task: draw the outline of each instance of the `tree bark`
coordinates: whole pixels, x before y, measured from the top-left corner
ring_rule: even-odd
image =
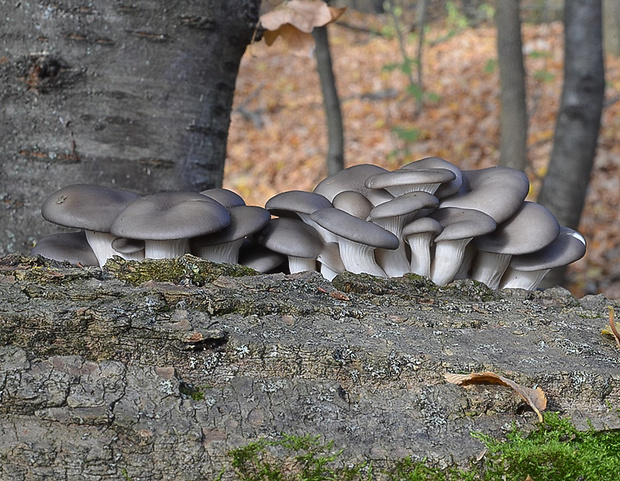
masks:
[[[344,131],[340,104],[333,67],[329,43],[329,39],[327,26],[314,28],[313,34],[316,44],[315,52],[322,93],[323,101],[327,124],[328,140],[327,165],[328,175],[333,175],[344,169]]]
[[[221,185],[226,151],[227,134],[238,66],[258,20],[259,0],[239,0],[195,2],[189,0],[154,2],[139,0],[129,3],[106,0],[94,3],[81,0],[68,0],[54,3],[0,2],[0,15],[5,19],[0,37],[0,153],[2,159],[0,188],[6,208],[1,211],[0,253],[29,249],[30,240],[49,232],[40,227],[39,207],[45,198],[60,187],[77,182],[112,185],[144,192],[179,189],[198,190]]]
[[[499,164],[520,170],[524,170],[527,158],[527,123],[525,74],[522,47],[519,0],[497,0],[495,18],[497,30],[497,46],[501,93],[500,94],[501,111],[500,126],[500,155]]]
[[[620,419],[613,407],[620,394],[616,347],[613,339],[602,337],[593,320],[601,321],[610,300],[594,295],[578,301],[562,288],[544,292],[494,291],[468,280],[439,288],[417,276],[389,279],[346,273],[329,282],[316,273],[255,275],[240,266],[216,265],[188,255],[178,259],[136,262],[113,259],[104,269],[72,267],[14,255],[0,261],[0,479],[93,480],[148,479],[154,481],[180,479],[214,479],[223,468],[226,480],[234,479],[227,452],[261,438],[277,439],[279,434],[320,436],[326,442],[332,440],[343,464],[371,462],[378,471],[408,456],[444,466],[466,465],[484,449],[470,434],[476,430],[502,439],[511,422],[532,429],[539,420],[510,389],[498,386],[461,387],[445,383],[444,374],[491,370],[527,387],[540,386],[549,398],[549,409],[570,417],[582,429],[619,429]]]
[[[548,170],[537,201],[550,209],[561,224],[577,230],[583,208],[595,155],[603,107],[605,82],[602,37],[602,9],[601,0],[567,0],[564,10],[565,46],[564,82],[554,139],[554,143]],[[560,269],[548,276],[549,282],[558,283],[562,281],[564,269]]]

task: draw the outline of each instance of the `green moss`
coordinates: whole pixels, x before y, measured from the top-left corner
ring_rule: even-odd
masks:
[[[234,264],[219,264],[187,254],[181,257],[172,259],[147,259],[140,261],[126,260],[116,256],[106,262],[104,269],[115,277],[134,286],[136,286],[148,281],[180,283],[188,282],[194,285],[201,286],[213,281],[221,276],[239,277],[257,275],[256,271],[248,267]]]
[[[400,460],[389,467],[376,470],[371,463],[346,464],[341,458],[342,451],[335,450],[332,442],[321,442],[319,437],[285,435],[276,440],[261,439],[229,452],[231,468],[237,479],[259,481],[368,480],[383,479],[393,481],[457,481],[468,480],[495,481],[506,480],[523,481],[528,475],[535,480],[602,480],[615,479],[620,471],[620,431],[578,431],[570,421],[555,414],[546,414],[544,423],[528,435],[516,428],[512,429],[505,440],[499,440],[477,433],[473,435],[486,445],[487,452],[480,463],[472,463],[468,469],[452,467],[443,470],[429,465],[424,461],[415,461],[408,457]],[[217,480],[227,473],[224,469]]]

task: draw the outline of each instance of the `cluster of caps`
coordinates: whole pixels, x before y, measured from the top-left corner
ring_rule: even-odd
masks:
[[[444,159],[429,156],[392,171],[370,164],[356,165],[326,178],[311,192],[294,190],[279,193],[267,201],[265,207],[247,206],[241,197],[227,189],[211,189],[200,193],[170,192],[140,196],[132,192],[92,185],[75,185],[64,188],[52,195],[43,205],[42,216],[51,222],[81,230],[75,233],[51,235],[40,240],[31,253],[88,265],[103,265],[113,254],[132,259],[176,257],[188,253],[216,262],[244,264],[262,272],[319,270],[328,280],[345,271],[391,277],[412,273],[429,277],[439,286],[461,278],[475,279],[493,288],[535,289],[549,270],[576,261],[585,254],[586,241],[578,232],[560,225],[554,215],[542,205],[525,200],[529,190],[529,181],[523,172],[505,167],[462,171]]]

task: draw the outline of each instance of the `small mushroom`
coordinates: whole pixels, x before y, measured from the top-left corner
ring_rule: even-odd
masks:
[[[489,216],[477,210],[452,208],[441,208],[428,215],[439,222],[443,229],[441,233],[435,238],[435,249],[434,256],[431,266],[431,278],[436,285],[443,285],[452,281],[459,270],[463,261],[466,247],[474,237],[492,232],[496,226],[495,221]]]
[[[451,182],[456,179],[455,173],[451,170],[443,168],[408,168],[393,171],[374,174],[367,179],[365,185],[371,189],[384,189],[394,196],[399,196],[410,192],[421,191],[433,194],[442,184]]]
[[[471,278],[484,283],[492,289],[497,289],[512,256],[530,253],[542,249],[556,239],[560,232],[560,226],[554,215],[546,208],[540,204],[525,201],[521,206],[510,218],[497,226],[496,231],[478,237],[473,241],[478,251],[473,264]]]
[[[262,230],[255,235],[257,242],[271,250],[288,256],[289,273],[295,273],[305,271],[316,271],[316,260],[323,247],[323,241],[315,229],[299,220],[287,218],[276,218],[270,220]]]
[[[334,207],[317,210],[311,215],[312,219],[324,228],[337,235],[340,254],[346,270],[355,273],[366,273],[386,278],[386,272],[377,264],[374,254],[376,248],[395,249],[399,246],[399,239],[391,233],[377,225],[354,216]]]
[[[269,221],[271,217],[268,211],[260,207],[254,206],[238,205],[228,209],[231,221],[229,225],[222,229],[212,233],[190,239],[190,250],[195,255],[213,262],[234,264],[238,262],[240,248],[246,237],[262,229]]]
[[[402,236],[410,247],[410,272],[430,278],[432,256],[431,258],[431,247],[435,238],[440,234],[443,229],[440,223],[435,219],[428,217],[422,217],[414,220],[405,225],[402,231]]]
[[[373,208],[373,204],[361,193],[356,191],[342,191],[333,198],[332,205],[336,208],[360,219],[366,219]]]
[[[364,195],[374,206],[389,200],[394,197],[384,189],[373,189],[369,188],[365,185],[366,181],[371,175],[388,171],[381,167],[370,164],[359,164],[347,168],[337,173],[326,178],[315,187],[314,192],[324,196],[331,202],[336,195],[343,191],[356,191]]]
[[[519,288],[529,290],[536,289],[550,269],[567,265],[578,260],[586,254],[586,240],[580,233],[567,227],[562,226],[559,235],[552,243],[537,251],[527,254],[513,256],[500,284],[500,288]]]
[[[240,249],[238,263],[251,268],[261,273],[266,273],[281,272],[284,265],[288,263],[287,256],[273,251],[261,245],[250,239],[246,239],[243,243]]]
[[[46,236],[38,240],[35,246],[31,251],[31,255],[35,256],[39,255],[46,258],[59,261],[66,261],[75,264],[80,264],[84,266],[99,266],[98,260],[88,242],[84,230],[79,232],[61,233]]]
[[[113,250],[111,244],[116,236],[110,234],[111,225],[117,216],[129,203],[138,198],[138,194],[130,191],[89,184],[75,184],[61,189],[50,196],[44,203],[41,210],[42,216],[50,222],[67,227],[85,230],[87,240],[98,260],[99,265],[103,266],[108,258],[119,254]]]
[[[112,246],[115,251],[122,255],[125,259],[132,260],[144,260],[145,243],[143,240],[123,238],[124,237],[116,237],[112,242]]]
[[[463,176],[461,170],[451,163],[439,157],[426,157],[402,166],[397,170],[404,170],[408,169],[413,170],[431,168],[440,168],[450,170],[455,174],[455,179],[449,182],[442,183],[434,193],[437,198],[440,198],[455,194],[460,191],[463,181]]]
[[[231,221],[229,213],[222,205],[206,196],[197,193],[187,192],[164,192],[157,194],[147,195],[136,199],[125,207],[112,224],[110,231],[115,236],[133,239],[140,239],[145,241],[145,258],[174,258],[189,252],[189,239],[220,230],[227,226]]]
[[[333,235],[316,224],[310,217],[311,213],[322,208],[331,207],[331,202],[323,196],[314,192],[308,192],[296,190],[292,190],[279,193],[272,197],[266,202],[265,207],[271,214],[280,217],[298,217],[304,222],[317,230],[325,242],[331,242],[335,240]]]

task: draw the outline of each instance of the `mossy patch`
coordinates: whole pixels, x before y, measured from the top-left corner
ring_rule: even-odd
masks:
[[[146,259],[142,261],[126,260],[116,256],[106,262],[104,269],[118,279],[136,286],[148,281],[165,282],[171,282],[177,284],[189,283],[198,286],[202,286],[222,276],[236,277],[251,276],[259,274],[254,270],[245,266],[234,264],[219,264],[187,254],[181,257],[172,259]]]

